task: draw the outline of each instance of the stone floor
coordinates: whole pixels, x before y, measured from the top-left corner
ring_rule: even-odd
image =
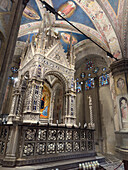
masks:
[[[114,156],[112,155],[107,155],[109,154],[105,155],[104,154],[105,160],[105,162],[100,164],[102,165],[101,166],[105,168],[103,169],[110,170],[116,170],[114,169],[120,170],[124,170],[124,165],[121,160],[120,160]]]
[[[49,163],[36,165],[26,166],[19,167],[15,167],[11,168],[5,167],[0,166],[0,170],[77,170],[79,169],[75,167],[77,167],[76,164],[79,165],[79,163],[82,163],[94,160],[95,159],[100,160],[105,157],[105,161],[103,163],[102,160],[100,164],[104,169],[109,170],[113,170],[117,168],[117,167],[119,168],[116,170],[124,170],[124,168],[123,163],[122,165],[121,162],[121,160],[117,159],[115,156],[111,155],[105,155],[103,156],[101,155],[96,156],[98,157],[86,158],[77,159],[62,161]],[[70,167],[71,168],[66,168],[66,166]],[[118,167],[120,165],[120,163],[121,165],[122,166]]]
[[[84,158],[80,158],[76,160],[77,159],[72,159],[68,160],[55,162],[51,162],[44,164],[40,164],[27,166],[15,167],[11,168],[5,167],[0,166],[0,170],[75,170],[79,169],[76,167],[79,167],[79,163],[83,163],[98,160],[96,161],[100,162],[104,161],[104,157],[102,156],[95,156],[97,157],[92,157],[86,158],[88,157]]]

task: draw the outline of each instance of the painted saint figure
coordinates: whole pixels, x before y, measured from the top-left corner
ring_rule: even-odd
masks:
[[[119,89],[123,89],[125,84],[124,79],[120,78],[119,78],[117,82],[117,86]]]
[[[119,101],[121,114],[122,122],[128,122],[128,103],[127,98],[123,97],[121,97]]]
[[[68,18],[72,16],[76,8],[76,6],[74,2],[70,1],[66,2],[65,4],[61,5],[59,9],[58,8],[58,13],[64,17],[64,18]],[[57,17],[60,19],[61,19],[61,17]]]
[[[27,5],[23,12],[23,15],[27,18],[33,20],[39,20],[40,18],[40,17],[36,11],[29,5]]]
[[[64,42],[68,44],[70,44],[70,37],[71,35],[67,33],[61,33],[61,36]],[[72,37],[72,44],[76,44],[77,43],[77,39],[73,36]]]

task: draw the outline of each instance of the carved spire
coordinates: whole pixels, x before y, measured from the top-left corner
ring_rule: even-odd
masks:
[[[71,32],[70,39],[70,64],[72,64],[72,34]]]
[[[43,15],[43,19],[40,25],[39,30],[36,36],[34,35],[33,39],[32,40],[32,45],[33,45],[35,50],[40,49],[42,50],[44,54],[45,54],[48,49],[50,49],[50,47],[52,47],[57,42],[56,40],[60,39],[59,34],[56,32],[55,31],[53,28],[53,24],[52,24],[50,19],[50,15],[46,10]]]
[[[70,65],[74,65],[74,48],[72,42],[72,32],[70,35],[70,46],[68,43],[67,50],[67,57],[69,61]]]
[[[21,58],[21,65],[22,63],[22,62],[24,59],[27,53],[29,44],[30,44],[30,34],[29,34],[25,44],[24,50],[23,50]]]

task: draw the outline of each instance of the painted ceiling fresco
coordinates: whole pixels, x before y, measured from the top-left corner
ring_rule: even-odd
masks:
[[[118,4],[120,0],[109,0],[109,2],[111,6],[117,15],[118,9]]]
[[[21,19],[21,24],[24,24],[36,21],[41,21],[42,19],[42,17],[41,17],[39,9],[35,1],[36,0],[30,0],[28,4],[23,13],[22,20]]]
[[[73,33],[65,31],[66,32],[59,31],[61,32],[59,32],[61,36],[61,40],[60,38],[61,44],[62,44],[65,51],[66,52],[67,52],[67,48],[70,43],[70,36],[72,36],[72,44],[74,45],[81,41],[88,38],[84,37],[86,36],[77,33]],[[18,41],[22,41],[26,42],[28,38],[28,35],[24,35],[24,36],[18,38]],[[32,41],[32,36],[35,34],[33,33],[31,34],[29,34],[30,42]]]
[[[123,56],[122,55],[119,43],[119,36],[117,37],[118,32],[117,31],[121,32],[121,26],[120,28],[123,11],[123,8],[120,6],[124,4],[124,0],[102,0],[100,5],[96,0],[46,0],[46,2],[54,7],[56,11],[69,21],[71,22],[88,36],[98,43],[101,46],[112,53],[115,57],[120,58]],[[43,17],[44,9],[41,4],[40,0],[30,0],[27,6],[24,11],[22,18],[19,34],[19,36],[18,40],[21,41],[26,41],[27,37],[26,35],[31,34],[30,39],[33,33],[37,33],[41,23],[41,21]],[[72,31],[75,38],[74,40],[74,44],[76,44],[84,39],[88,39],[86,37],[80,34],[78,34],[78,31],[73,31],[69,28],[69,24],[64,21],[60,18],[59,17],[55,17],[54,24],[55,22],[56,28],[60,33],[61,37],[61,42],[66,52],[67,50],[67,45],[68,43],[63,39],[64,35],[66,36],[70,35]],[[107,13],[106,15],[106,11],[107,9]]]
[[[92,28],[95,29],[95,27],[90,19],[87,15],[75,2],[71,1],[63,0],[59,1],[57,0],[53,0],[53,6],[55,10],[59,12],[62,16],[70,21],[76,22],[80,21],[78,22],[85,25],[87,25]],[[62,20],[61,18],[57,17],[55,18],[58,20]]]

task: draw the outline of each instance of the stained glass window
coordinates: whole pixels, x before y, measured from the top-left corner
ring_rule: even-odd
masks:
[[[89,79],[85,81],[85,90],[87,90],[95,87],[94,78],[89,78]]]
[[[101,71],[106,71],[106,67],[105,67],[101,69],[103,70]]]
[[[18,68],[17,68],[14,66],[15,67],[11,67],[11,71],[14,73],[17,73],[18,72]]]
[[[86,64],[86,69],[89,70],[92,68],[93,68],[93,65],[92,61],[88,61]]]
[[[95,67],[93,71],[94,73],[98,73],[99,69],[98,67]]]
[[[81,83],[80,82],[76,82],[76,91],[77,93],[81,92]]]
[[[99,77],[99,85],[100,87],[106,85],[110,84],[109,83],[109,74],[105,74]]]
[[[85,72],[81,73],[81,78],[85,78],[85,73],[83,73]]]

